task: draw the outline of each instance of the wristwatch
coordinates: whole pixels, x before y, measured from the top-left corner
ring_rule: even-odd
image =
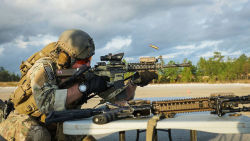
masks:
[[[84,92],[86,92],[87,88],[85,84],[80,84],[78,88],[79,88],[79,91],[83,93]]]

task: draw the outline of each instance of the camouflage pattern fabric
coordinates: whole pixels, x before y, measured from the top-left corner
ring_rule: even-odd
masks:
[[[27,115],[21,114],[19,114],[15,112],[11,112],[7,119],[4,121],[0,123],[0,135],[2,138],[2,139],[10,141],[40,141],[44,140],[49,141],[51,140],[51,138],[50,134],[47,129],[39,124],[36,120],[31,117]],[[1,141],[1,137],[0,139]]]
[[[10,113],[10,114],[6,120],[0,123],[0,141],[48,141],[52,140],[63,141],[96,141],[94,137],[90,135],[76,135],[72,136],[63,134],[63,128],[62,124],[58,124],[56,136],[52,136],[49,132],[46,127],[40,125],[37,121],[37,120],[27,115],[23,114],[19,114],[15,111]]]
[[[50,113],[48,112],[54,110],[55,94],[55,92],[57,88],[56,81],[55,77],[53,73],[53,61],[49,57],[45,57],[38,60],[27,73],[27,77],[30,77],[31,83],[32,92],[35,98],[36,103],[39,110],[43,113]]]
[[[0,109],[0,123],[6,119],[3,118],[4,114],[2,109]]]
[[[5,104],[0,98],[0,123],[5,120],[4,117],[4,112]]]

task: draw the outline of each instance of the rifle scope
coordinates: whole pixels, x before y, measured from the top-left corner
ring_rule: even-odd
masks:
[[[124,55],[124,53],[114,54],[113,56],[110,52],[108,55],[102,56],[100,58],[101,61],[121,61]]]

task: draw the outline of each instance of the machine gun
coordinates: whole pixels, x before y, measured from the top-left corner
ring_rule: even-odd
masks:
[[[110,79],[107,83],[107,84],[109,88],[107,91],[99,93],[97,95],[104,99],[100,102],[103,103],[107,101],[109,102],[113,102],[114,101],[116,96],[120,94],[122,95],[122,94],[128,85],[125,85],[124,81],[125,81],[132,78],[135,79],[138,77],[138,73],[136,73],[135,72],[148,70],[151,71],[155,71],[163,68],[184,67],[188,67],[191,65],[187,63],[179,64],[175,64],[165,65],[162,63],[157,63],[157,61],[148,63],[144,61],[145,62],[135,63],[126,63],[122,61],[122,59],[124,55],[124,53],[114,54],[114,55],[110,53],[106,55],[100,57],[101,62],[98,62],[95,66],[91,68],[84,66],[78,69],[57,70],[57,76],[60,77],[69,77],[63,83],[58,86],[62,88],[64,87],[74,83],[74,81],[84,81],[84,75],[82,75],[86,72],[91,72],[99,76],[106,76]],[[135,73],[134,74],[124,79],[124,74],[128,72],[133,72]],[[96,95],[96,94],[90,96],[88,97],[90,98]]]
[[[101,114],[93,116],[93,122],[97,124],[104,124],[116,120],[127,118],[141,118],[146,116],[150,116],[151,114],[156,115],[160,115],[166,118],[174,117],[176,113],[198,112],[207,111],[211,111],[211,114],[216,114],[220,117],[227,113],[241,112],[245,112],[250,111],[250,107],[245,107],[244,104],[250,104],[250,95],[245,96],[223,95],[214,96],[199,98],[184,99],[176,100],[154,101],[151,102],[146,100],[142,100],[130,101],[128,102],[129,106],[117,107]]]

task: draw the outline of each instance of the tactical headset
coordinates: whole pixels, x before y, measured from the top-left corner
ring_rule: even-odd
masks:
[[[66,54],[66,52],[61,50],[58,55],[58,62],[57,60],[58,65],[64,68],[67,68],[71,66],[76,63],[81,64],[86,64],[91,61],[92,57],[91,57],[84,59],[79,59],[72,57],[69,56],[67,52]]]

